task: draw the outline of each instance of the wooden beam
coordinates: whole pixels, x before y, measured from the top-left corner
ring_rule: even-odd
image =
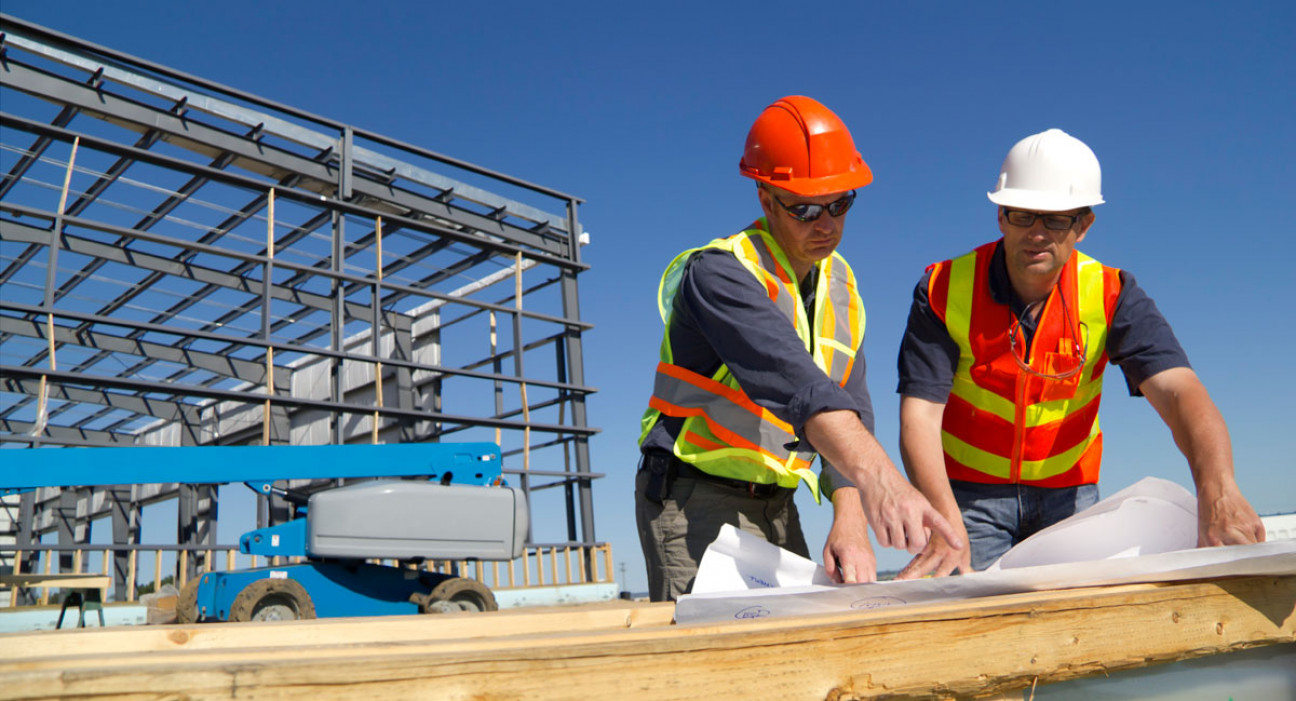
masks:
[[[584,627],[579,620],[557,631],[509,627],[529,617],[475,614],[492,631],[477,637],[464,627],[470,616],[371,619],[364,641],[352,639],[361,621],[212,625],[210,631],[254,630],[255,639],[239,634],[201,649],[195,642],[210,635],[208,627],[168,627],[157,631],[199,632],[163,651],[83,649],[95,631],[45,633],[64,637],[64,648],[32,654],[39,633],[0,637],[0,699],[37,699],[68,695],[126,699],[147,697],[304,699],[327,698],[553,699],[600,698],[668,700],[708,698],[781,699],[952,698],[1001,693],[1030,686],[1265,645],[1296,643],[1296,575],[1118,586],[1022,594],[871,611],[690,626],[658,624]]]
[[[35,588],[39,587],[56,588],[102,589],[112,586],[111,577],[106,575],[61,573],[38,574],[0,574],[0,586],[13,586],[25,588]]]
[[[0,636],[0,660],[51,660],[67,654],[134,654],[182,651],[296,647],[344,642],[351,645],[428,641],[432,639],[447,641],[586,631],[611,631],[650,626],[670,626],[675,606],[669,603],[610,602],[569,606],[517,608],[488,613],[465,613],[355,618],[336,618],[282,622],[270,628],[254,623],[222,623],[82,629],[77,636],[64,635],[61,631],[42,631]]]

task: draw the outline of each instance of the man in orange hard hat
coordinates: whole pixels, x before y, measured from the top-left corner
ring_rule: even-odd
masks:
[[[1008,153],[990,200],[995,204],[1001,237],[965,255],[930,266],[917,286],[899,358],[901,405],[901,453],[910,477],[954,525],[965,548],[947,548],[940,533],[900,574],[900,578],[984,569],[1024,538],[1097,502],[1102,442],[1097,417],[1107,363],[1120,366],[1132,396],[1145,395],[1172,432],[1191,469],[1198,496],[1198,545],[1247,544],[1264,540],[1264,526],[1235,483],[1228,429],[1165,319],[1128,272],[1104,265],[1075,249],[1095,222],[1094,206],[1102,204],[1100,164],[1089,146],[1060,130],[1051,129],[1020,140]]]
[[[755,180],[763,216],[739,233],[681,253],[666,269],[659,290],[659,309],[666,326],[653,389],[640,440],[642,456],[636,482],[636,512],[652,600],[672,600],[689,591],[703,552],[727,523],[808,558],[809,554],[792,495],[804,480],[817,500],[827,494],[834,507],[834,521],[822,553],[826,570],[836,581],[873,581],[877,568],[866,530],[871,523],[880,544],[917,552],[925,546],[929,531],[943,534],[944,542],[959,542],[951,526],[897,470],[872,435],[873,411],[865,380],[863,307],[850,266],[836,251],[856,189],[871,183],[872,175],[839,117],[812,98],[791,95],[768,106],[752,125],[740,165],[741,174]],[[809,468],[817,453],[824,458],[819,476]]]

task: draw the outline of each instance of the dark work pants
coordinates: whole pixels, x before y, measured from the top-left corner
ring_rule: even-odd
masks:
[[[793,497],[796,490],[781,490],[774,496],[767,498],[753,497],[740,488],[684,476],[675,479],[669,495],[660,505],[646,499],[644,494],[648,476],[647,470],[640,470],[636,478],[636,519],[647,570],[650,599],[654,601],[676,600],[691,589],[701,559],[707,547],[718,535],[722,525],[727,523],[804,557],[810,557]]]

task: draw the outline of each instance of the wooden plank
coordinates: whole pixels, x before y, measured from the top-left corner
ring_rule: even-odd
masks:
[[[450,618],[427,625],[424,639],[350,643],[345,625],[331,629],[325,622],[258,626],[264,641],[300,629],[318,633],[286,646],[219,646],[139,654],[130,650],[84,654],[76,641],[87,638],[88,631],[72,632],[64,655],[10,660],[22,645],[0,638],[0,699],[37,699],[67,696],[128,699],[173,696],[195,699],[256,698],[275,699],[348,698],[541,699],[601,698],[666,700],[707,698],[784,699],[947,698],[1000,693],[1029,686],[1262,645],[1296,644],[1296,576],[1245,578],[1034,593],[873,611],[695,626],[652,625],[608,630],[564,631],[451,639],[441,635]],[[376,629],[386,629],[391,619],[372,622]]]
[[[0,585],[7,586],[16,586],[26,588],[36,588],[40,587],[55,588],[103,589],[111,586],[111,579],[108,575],[85,574],[54,574],[0,574]]]
[[[456,613],[435,615],[321,619],[275,623],[269,634],[263,625],[250,623],[223,623],[81,629],[78,635],[67,635],[68,631],[36,631],[0,636],[0,659],[9,661],[51,659],[67,654],[136,654],[168,651],[295,647],[306,645],[388,643],[430,640],[460,641],[465,639],[623,629],[670,625],[675,605],[667,603],[608,602],[567,606],[517,608],[488,613]]]

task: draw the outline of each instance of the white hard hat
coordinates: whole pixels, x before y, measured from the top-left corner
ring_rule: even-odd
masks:
[[[1104,203],[1101,193],[1101,173],[1099,163],[1093,151],[1083,142],[1055,128],[1025,138],[1014,145],[1005,159],[994,191],[986,194],[996,205],[1039,211],[1063,211]]]

